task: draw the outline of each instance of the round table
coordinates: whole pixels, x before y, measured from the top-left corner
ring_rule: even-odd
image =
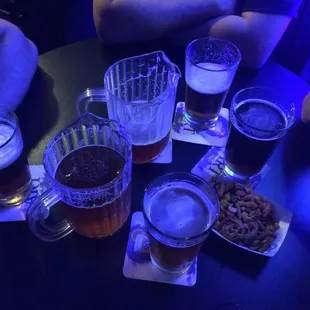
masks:
[[[269,161],[270,170],[258,187],[257,191],[292,211],[294,215],[288,235],[279,252],[270,259],[256,255],[235,247],[214,235],[209,236],[199,255],[197,282],[193,288],[128,279],[123,276],[122,271],[130,221],[114,236],[105,240],[90,240],[73,233],[60,241],[52,243],[44,243],[32,235],[25,222],[0,223],[0,258],[1,292],[0,305],[6,305],[13,309],[22,308],[68,308],[103,309],[109,307],[117,309],[231,309],[225,305],[240,305],[235,309],[309,309],[310,301],[310,158],[309,128],[300,121],[301,102],[310,88],[304,81],[276,63],[269,61],[259,72],[239,70],[226,101],[228,106],[233,93],[244,87],[257,85],[271,87],[280,90],[295,102],[297,113],[297,122]],[[23,133],[30,164],[41,164],[44,149],[48,141],[61,129],[76,118],[75,101],[79,93],[88,87],[102,86],[104,73],[113,62],[122,58],[154,50],[164,50],[172,61],[178,64],[184,74],[184,48],[161,41],[142,44],[105,48],[96,40],[89,40],[63,47],[40,56],[39,67],[27,96],[17,112]],[[155,164],[133,165],[133,188],[132,211],[141,210],[142,195],[146,184],[156,176],[173,171],[190,171],[210,147],[174,141],[172,164]],[[185,81],[183,77],[179,83],[177,101],[184,100]]]

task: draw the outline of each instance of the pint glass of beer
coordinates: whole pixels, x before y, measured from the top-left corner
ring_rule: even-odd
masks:
[[[186,48],[185,70],[186,88],[185,113],[185,118],[187,122],[192,128],[205,129],[212,127],[216,122],[241,59],[241,54],[238,48],[233,44],[227,41],[213,38],[203,38],[192,41]]]
[[[225,151],[225,172],[230,176],[237,179],[246,179],[260,172],[273,152],[276,148],[284,135],[294,122],[295,116],[295,108],[292,102],[282,94],[273,89],[258,87],[254,87],[241,90],[233,97],[230,113],[231,129]]]
[[[149,237],[151,259],[154,265],[164,272],[173,273],[177,274],[186,272],[197,256],[198,252],[213,226],[216,222],[220,209],[218,196],[210,185],[200,178],[188,173],[174,173],[161,176],[153,181],[145,191],[143,211],[145,222]]]
[[[31,192],[32,185],[27,158],[24,152],[23,140],[16,115],[5,107],[0,105],[0,206],[14,206],[18,205],[28,198]]]

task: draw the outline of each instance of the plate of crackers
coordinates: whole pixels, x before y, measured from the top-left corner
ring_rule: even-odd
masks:
[[[292,217],[292,213],[286,209],[274,203],[262,196],[257,194],[250,188],[235,182],[219,182],[212,179],[212,185],[216,191],[219,197],[221,210],[218,220],[213,229],[216,234],[231,243],[245,250],[261,255],[271,257],[276,254],[284,241],[290,225]]]

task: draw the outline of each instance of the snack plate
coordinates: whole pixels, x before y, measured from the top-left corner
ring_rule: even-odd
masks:
[[[279,224],[279,228],[276,232],[276,237],[269,248],[263,253],[253,250],[244,246],[237,244],[230,240],[226,238],[220,233],[213,228],[213,232],[230,243],[238,247],[256,254],[269,257],[273,257],[277,253],[284,241],[286,237],[292,218],[292,213],[288,210],[276,204],[269,199],[253,191],[253,194],[260,196],[267,200],[271,202],[273,206],[273,214],[274,218]]]

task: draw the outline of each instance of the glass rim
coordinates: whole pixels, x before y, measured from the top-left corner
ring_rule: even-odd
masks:
[[[194,66],[207,72],[222,72],[234,69],[234,68],[238,67],[241,61],[242,57],[241,52],[237,46],[233,43],[230,41],[213,37],[201,37],[203,38],[199,38],[192,41],[187,45],[185,53],[186,59]],[[238,55],[236,62],[235,61],[234,65],[227,67],[229,68],[221,69],[207,69],[197,65],[191,60],[188,54],[188,51],[193,44],[199,41],[206,41],[204,40],[216,41],[228,44],[230,45],[237,51]]]
[[[157,50],[155,51],[129,57],[124,58],[114,63],[109,67],[105,73],[103,78],[104,82],[104,86],[100,89],[104,92],[102,93],[106,92],[115,97],[122,100],[124,105],[136,107],[141,106],[157,106],[161,105],[166,101],[161,101],[159,104],[156,99],[163,94],[161,94],[153,99],[141,104],[142,103],[136,103],[129,101],[124,100],[114,94],[113,94],[111,89],[107,87],[106,83],[108,76],[113,69],[118,66],[122,64],[123,62],[132,60],[140,58],[144,58],[157,54],[161,55],[163,59],[166,63],[170,62],[171,67],[175,70],[170,72],[176,74],[177,82],[182,76],[182,75],[181,71],[178,66],[170,60],[165,52],[161,50]],[[167,87],[162,93],[168,92],[169,91],[169,87]],[[145,77],[143,78],[147,78],[149,77]]]
[[[279,91],[275,89],[267,87],[256,86],[252,87],[244,88],[240,90],[234,95],[232,99],[232,103],[236,103],[236,97],[245,91],[252,90],[259,90],[272,92],[273,94],[280,95],[280,97],[284,99],[289,104],[291,108],[289,111],[291,111],[292,115],[290,119],[288,118],[286,113],[285,112],[281,107],[277,105],[285,115],[287,124],[284,128],[276,130],[267,130],[259,128],[258,128],[247,123],[240,118],[235,112],[235,106],[231,106],[230,110],[238,120],[239,122],[248,127],[257,131],[268,133],[278,132],[282,132],[288,129],[294,124],[296,113],[296,109],[294,104],[286,95]],[[265,100],[268,101],[270,100]]]
[[[45,167],[45,160],[47,156],[47,150],[61,138],[59,133],[49,141],[44,151],[43,159],[43,163],[44,169],[49,179],[54,183],[58,184],[62,188],[75,192],[95,191],[108,189],[114,184],[120,181],[124,176],[126,168],[130,162],[132,158],[132,146],[131,141],[124,137],[123,137],[129,145],[129,149],[130,153],[128,160],[125,159],[125,164],[120,173],[113,179],[109,182],[99,186],[87,188],[77,188],[68,186],[56,180],[55,176],[50,174],[50,172]],[[120,124],[116,121],[102,118],[102,122],[108,124],[112,124],[110,123],[116,124],[122,128],[126,129]],[[67,127],[64,132],[61,129],[61,133],[65,133],[70,130],[70,124],[68,129]],[[114,132],[121,132],[114,129],[109,126]],[[94,146],[98,144],[89,144],[88,146]],[[73,151],[81,148],[80,147],[71,150]],[[57,169],[58,165],[57,166],[54,172],[55,173]],[[61,162],[60,160],[58,164]]]
[[[144,217],[144,218],[147,222],[152,228],[154,230],[162,236],[166,237],[174,241],[179,241],[184,242],[193,241],[202,237],[212,230],[218,219],[220,214],[220,204],[219,199],[217,193],[213,187],[210,184],[200,177],[194,174],[186,172],[173,172],[171,173],[165,174],[155,178],[147,185],[144,191],[143,200],[143,206],[142,210]],[[201,182],[210,189],[217,199],[217,204],[216,202],[217,207],[217,211],[215,215],[214,221],[208,226],[206,230],[199,234],[194,236],[183,238],[179,238],[165,233],[158,229],[151,221],[147,215],[145,209],[145,200],[146,194],[153,184],[161,179],[165,177],[169,177],[176,176],[179,175],[185,177],[185,178],[190,176],[191,177],[195,178]]]
[[[12,116],[15,123],[10,122],[7,118],[3,117],[0,117],[0,120],[4,120],[8,123],[14,125],[13,128],[14,129],[13,132],[10,137],[4,144],[0,145],[0,149],[1,149],[11,142],[13,138],[16,133],[18,126],[18,119],[16,115],[13,111],[8,111],[7,116],[9,115]]]

